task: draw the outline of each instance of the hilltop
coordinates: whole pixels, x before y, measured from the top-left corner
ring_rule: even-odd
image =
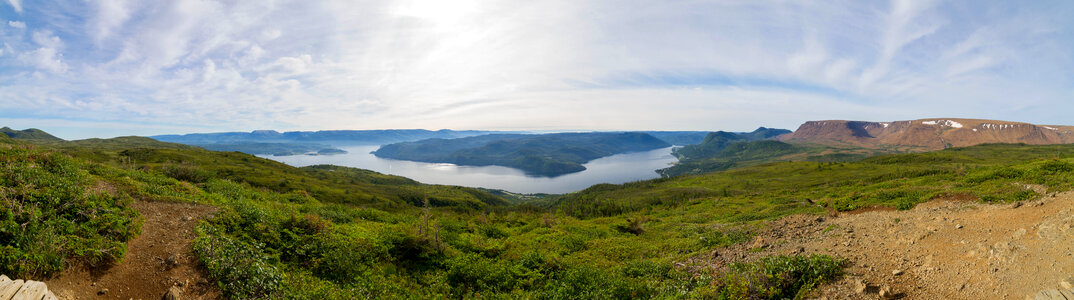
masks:
[[[1036,125],[1027,123],[991,120],[971,119],[922,119],[909,121],[879,122],[830,120],[824,121],[810,121],[803,124],[793,133],[779,137],[780,141],[824,144],[849,145],[873,148],[884,148],[903,151],[925,151],[956,147],[963,147],[991,143],[1020,143],[1037,145],[1074,143],[1074,126]]]
[[[4,135],[13,139],[31,140],[42,141],[61,141],[63,140],[39,129],[33,128],[22,130],[15,130],[7,127],[0,128],[0,132]]]

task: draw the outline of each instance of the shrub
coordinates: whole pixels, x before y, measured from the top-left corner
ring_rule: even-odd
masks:
[[[701,228],[698,233],[699,233],[698,242],[704,247],[725,247],[747,241],[751,238],[750,232],[742,229],[710,230],[711,229]]]
[[[84,264],[92,267],[112,263],[122,258],[126,250],[125,242],[131,239],[141,231],[141,220],[137,212],[130,207],[130,197],[125,194],[116,194],[90,189],[101,180],[87,172],[86,164],[57,153],[39,151],[30,147],[0,147],[0,273],[16,276],[47,277],[61,271],[70,264]]]
[[[167,176],[177,180],[186,181],[193,183],[204,183],[212,176],[207,172],[187,164],[181,164],[179,165],[166,165],[162,167],[162,173]]]
[[[636,216],[626,219],[626,224],[618,224],[613,227],[620,232],[626,233],[630,233],[635,235],[639,235],[645,232],[644,225],[649,219],[644,216]]]
[[[589,266],[577,266],[558,273],[554,279],[547,282],[538,295],[539,298],[550,299],[640,299],[653,297],[656,292],[641,282],[616,273],[610,272]]]
[[[257,299],[278,297],[282,277],[276,267],[267,261],[267,255],[261,251],[263,245],[257,245],[249,244],[225,235],[206,223],[201,223],[195,230],[197,237],[194,242],[193,247],[201,262],[208,270],[211,277],[215,279],[221,289],[227,296],[237,299]]]
[[[736,263],[731,265],[728,272],[723,276],[718,290],[720,298],[729,299],[797,299],[819,285],[832,280],[842,275],[842,268],[845,264],[844,260],[837,259],[823,255],[814,255],[810,256],[782,256],[766,257],[750,263]]]

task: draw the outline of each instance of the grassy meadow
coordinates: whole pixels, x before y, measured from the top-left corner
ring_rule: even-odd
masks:
[[[0,139],[0,274],[50,276],[73,264],[99,264],[123,259],[124,243],[137,235],[141,218],[130,207],[131,201],[191,202],[220,207],[218,214],[196,226],[195,253],[229,299],[475,298],[580,299],[684,298],[723,299],[779,299],[805,296],[809,289],[839,276],[843,260],[825,256],[774,256],[721,269],[676,265],[719,248],[750,240],[750,231],[767,220],[798,213],[818,214],[875,206],[905,209],[930,199],[967,194],[987,202],[1007,202],[1039,197],[1027,184],[1045,186],[1049,192],[1069,190],[1074,182],[1074,146],[985,145],[926,153],[887,155],[846,163],[802,162],[769,163],[718,172],[612,185],[599,185],[574,193],[515,203],[491,192],[470,188],[422,184],[405,178],[358,169],[330,166],[294,167],[236,152],[214,152],[159,142],[123,147],[104,139],[92,145],[49,143],[38,145]]]

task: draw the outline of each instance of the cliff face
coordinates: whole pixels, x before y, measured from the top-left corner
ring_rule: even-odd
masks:
[[[803,124],[793,133],[781,136],[778,140],[827,144],[848,144],[867,147],[891,147],[926,150],[942,149],[946,147],[961,147],[987,143],[1063,144],[1074,143],[1074,126],[1049,126],[1015,122],[971,119],[923,119],[914,121],[872,122],[832,120],[822,121],[810,121]]]

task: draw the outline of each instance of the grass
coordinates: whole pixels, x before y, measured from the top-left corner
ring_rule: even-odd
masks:
[[[1022,184],[1042,185],[1050,191],[1070,191],[1074,176],[1073,145],[1032,146],[1022,145],[982,145],[927,153],[887,155],[846,163],[794,162],[773,163],[701,175],[659,179],[615,185],[597,185],[583,191],[566,195],[552,201],[555,208],[566,214],[582,218],[604,217],[649,210],[653,207],[674,207],[686,213],[729,222],[738,222],[770,219],[797,213],[823,214],[828,210],[846,211],[871,206],[883,206],[907,210],[918,203],[937,198],[959,195],[968,195],[989,202],[1005,202],[1029,199],[1039,196]]]
[[[54,275],[72,263],[105,264],[122,259],[125,242],[138,233],[140,219],[130,207],[130,201],[172,201],[201,203],[220,207],[214,217],[197,224],[194,251],[226,296],[233,299],[476,298],[594,299],[674,298],[777,299],[804,297],[813,288],[839,276],[843,261],[829,256],[774,256],[717,270],[702,265],[683,268],[674,264],[749,240],[761,221],[798,213],[820,214],[877,205],[904,208],[938,197],[969,195],[994,203],[1038,197],[1023,184],[1042,185],[1051,192],[1069,190],[1074,179],[1074,146],[988,145],[927,153],[881,156],[850,163],[790,162],[772,163],[702,175],[660,179],[617,185],[597,185],[576,194],[527,198],[467,188],[421,184],[405,178],[351,168],[324,166],[296,168],[244,154],[142,144],[126,149],[101,140],[102,147],[45,145],[38,147],[0,142],[0,272],[40,277]]]
[[[91,168],[86,164],[57,153],[37,150],[30,146],[0,144],[0,229],[0,273],[33,278],[47,277],[58,273],[71,263],[99,266],[115,262],[124,256],[126,248],[125,243],[140,232],[141,218],[129,205],[131,198],[127,193],[109,191],[102,182],[99,170]]]

